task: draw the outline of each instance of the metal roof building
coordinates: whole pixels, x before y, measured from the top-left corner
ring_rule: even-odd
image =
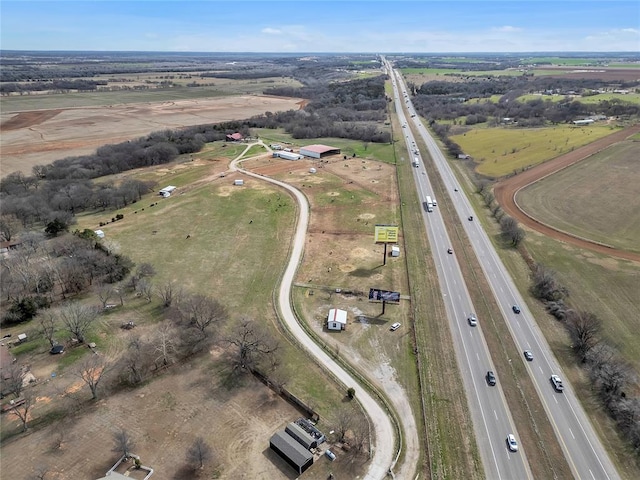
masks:
[[[327,155],[338,154],[340,153],[340,148],[323,145],[317,144],[315,145],[309,145],[305,147],[301,147],[299,151],[301,155],[313,158],[320,158]]]
[[[313,455],[292,437],[284,431],[278,431],[271,437],[270,444],[270,448],[273,450],[300,474],[307,470],[313,463]]]
[[[284,431],[294,438],[299,443],[308,450],[312,448],[316,448],[318,445],[318,441],[314,438],[299,425],[291,421],[287,426]]]

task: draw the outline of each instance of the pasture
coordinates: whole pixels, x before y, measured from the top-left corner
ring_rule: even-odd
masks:
[[[498,178],[535,165],[592,142],[613,132],[616,128],[607,125],[593,124],[587,127],[576,127],[568,125],[560,125],[542,128],[511,128],[471,129],[461,134],[450,136],[453,141],[459,144],[465,153],[471,155],[476,165],[475,169],[479,174],[490,177]]]
[[[602,321],[602,332],[607,344],[614,346],[625,361],[629,362],[634,372],[640,372],[640,342],[638,342],[638,331],[640,331],[640,284],[638,280],[640,269],[638,265],[631,262],[600,255],[570,246],[533,232],[529,232],[526,241],[527,249],[535,261],[551,268],[556,272],[559,282],[569,289],[569,302],[572,307],[595,313]]]
[[[539,220],[561,230],[606,244],[631,251],[640,252],[640,197],[637,192],[640,181],[640,170],[638,162],[640,155],[640,143],[633,141],[627,141],[611,147],[583,161],[523,189],[517,195],[518,204],[529,214]]]

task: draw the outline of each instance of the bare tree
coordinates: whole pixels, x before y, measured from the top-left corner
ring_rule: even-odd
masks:
[[[169,324],[165,323],[158,328],[153,342],[154,348],[154,354],[155,356],[154,361],[156,368],[168,366],[174,363],[177,355],[177,350],[174,339],[176,335],[174,329]]]
[[[482,194],[483,200],[486,206],[490,208],[495,200],[495,198],[492,192],[488,190],[484,190]]]
[[[136,270],[130,279],[130,284],[131,288],[136,289],[138,284],[140,280],[154,276],[156,272],[154,268],[151,264],[147,263],[141,263],[136,269]]]
[[[556,273],[542,265],[538,264],[534,272],[533,277],[532,293],[539,299],[549,301],[557,301],[569,295],[568,290],[559,283],[556,278]]]
[[[203,469],[205,464],[209,462],[213,459],[213,450],[202,437],[197,437],[193,444],[186,450],[186,461],[195,469]]]
[[[93,401],[98,398],[98,388],[100,383],[108,371],[110,366],[110,362],[105,356],[97,354],[90,354],[85,357],[78,365],[74,372],[75,376],[80,377],[90,389]]]
[[[134,385],[139,384],[145,378],[148,365],[148,344],[138,337],[134,337],[130,342],[126,354],[123,356],[122,363],[123,368],[127,376],[128,382]]]
[[[22,401],[18,402],[17,401],[10,411],[18,417],[22,422],[23,432],[28,429],[27,423],[30,417],[30,412],[32,408],[36,403],[35,396],[33,391],[25,391],[23,397]]]
[[[59,310],[58,314],[69,333],[77,339],[82,344],[85,340],[85,336],[88,331],[98,316],[98,312],[95,308],[74,302],[66,305]]]
[[[51,468],[47,465],[38,465],[38,466],[34,468],[32,476],[30,478],[34,480],[46,480],[48,477],[49,473],[52,473]]]
[[[599,341],[598,335],[601,329],[601,322],[595,314],[588,312],[571,310],[567,319],[567,326],[573,340],[573,349],[579,357],[582,362],[586,361],[587,357],[589,351],[596,346]]]
[[[361,415],[357,415],[354,419],[352,424],[351,429],[353,436],[352,440],[355,453],[361,453],[369,443],[370,434],[369,429],[369,425],[365,417]]]
[[[235,348],[234,356],[232,358],[234,369],[245,369],[250,370],[256,367],[257,363],[263,358],[272,354],[278,350],[278,343],[273,339],[269,333],[259,327],[252,321],[247,319],[243,319],[235,330],[233,336],[227,339],[227,343]]]
[[[183,318],[189,322],[189,325],[197,330],[202,338],[208,337],[209,333],[209,327],[215,324],[219,325],[227,319],[227,312],[224,306],[216,300],[202,295],[194,295],[189,297],[181,304],[180,308]]]
[[[2,366],[2,374],[0,377],[1,390],[3,395],[12,394],[17,398],[22,393],[25,374],[23,367],[15,363]]]
[[[15,215],[11,214],[2,214],[0,217],[0,238],[6,241],[10,241],[16,234],[22,230],[22,225],[19,219]]]
[[[355,418],[357,418],[357,413],[351,404],[343,404],[336,409],[335,409],[331,417],[330,421],[333,426],[335,431],[338,436],[338,442],[344,442],[348,433],[353,427],[355,423]]]
[[[46,312],[40,315],[39,320],[40,331],[49,343],[52,348],[55,344],[55,335],[57,328],[56,316],[50,312]]]
[[[124,429],[121,428],[120,430],[113,432],[112,436],[114,444],[112,450],[114,452],[122,454],[125,458],[129,457],[133,448],[135,444],[128,432]]]
[[[153,289],[151,282],[145,279],[141,279],[138,283],[136,289],[139,294],[149,302],[151,302]]]
[[[97,293],[99,299],[101,303],[103,310],[105,309],[110,299],[115,296],[115,291],[113,286],[105,284],[98,288]]]
[[[157,292],[161,299],[165,308],[169,308],[174,304],[178,304],[181,298],[181,293],[180,289],[176,288],[172,282],[168,282],[158,288]]]

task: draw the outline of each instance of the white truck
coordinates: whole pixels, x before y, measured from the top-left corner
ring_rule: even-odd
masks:
[[[419,167],[420,164],[419,159],[418,157],[414,157],[413,164],[414,167]]]
[[[433,210],[433,204],[432,200],[430,196],[427,196],[426,198],[426,202],[427,212],[432,212]]]

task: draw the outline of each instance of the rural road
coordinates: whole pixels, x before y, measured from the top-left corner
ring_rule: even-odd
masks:
[[[299,215],[293,240],[289,262],[283,275],[278,294],[278,301],[282,321],[303,347],[311,354],[344,385],[352,387],[356,390],[356,398],[368,414],[370,422],[375,433],[372,446],[373,455],[364,480],[385,479],[394,466],[397,458],[394,454],[396,436],[394,427],[388,413],[371,395],[368,391],[359,386],[358,382],[313,341],[301,326],[291,307],[291,290],[296,272],[302,257],[309,221],[309,204],[304,194],[289,184],[248,171],[238,167],[238,162],[251,145],[248,145],[246,150],[230,163],[230,169],[272,183],[289,191],[295,198],[299,206]],[[419,458],[419,451],[413,447],[406,450],[401,473],[393,474],[393,478],[412,479],[417,467]],[[418,432],[409,432],[416,441]]]
[[[524,188],[580,161],[588,158],[614,144],[624,140],[630,136],[640,132],[640,125],[635,125],[602,138],[592,143],[549,161],[545,162],[496,184],[494,188],[494,194],[496,199],[506,213],[516,219],[522,224],[549,237],[581,248],[624,259],[640,262],[640,254],[614,248],[558,230],[538,220],[533,216],[523,211],[517,203],[517,193]]]

